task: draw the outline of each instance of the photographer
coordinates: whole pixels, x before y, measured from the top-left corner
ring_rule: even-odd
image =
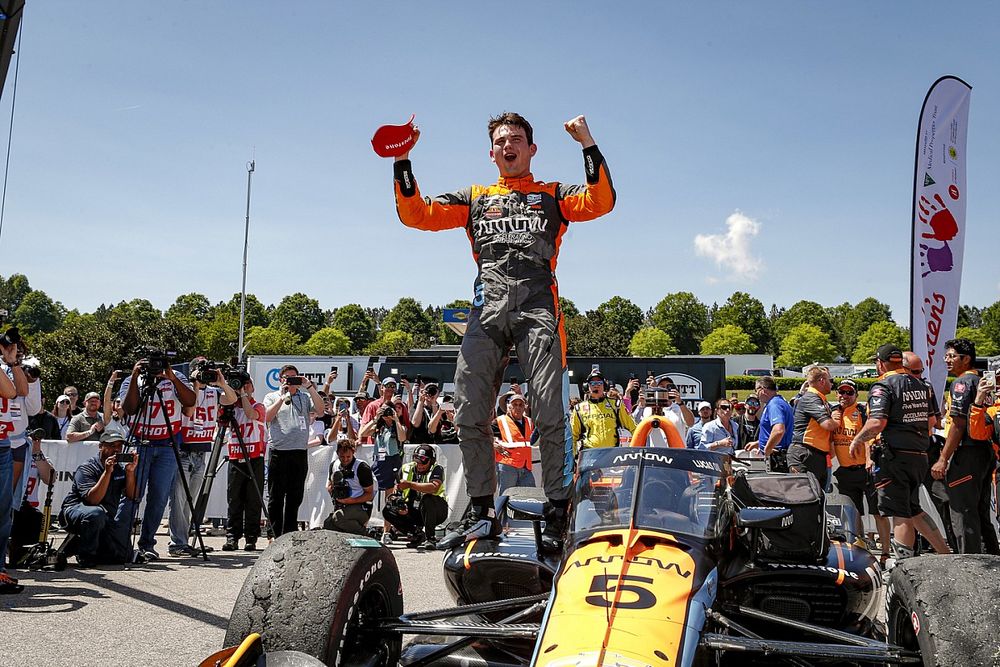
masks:
[[[324,523],[325,529],[367,536],[367,524],[371,517],[374,494],[374,479],[372,471],[368,464],[355,457],[356,446],[354,440],[346,438],[337,441],[337,458],[330,464],[327,488],[336,506]]]
[[[177,472],[177,465],[173,450],[179,440],[183,407],[193,407],[197,401],[197,396],[184,375],[171,369],[167,353],[155,350],[143,350],[147,358],[142,358],[135,364],[129,377],[125,378],[119,391],[125,413],[132,418],[132,437],[141,442],[141,464],[138,470],[138,501],[149,490],[134,560],[138,563],[159,559],[159,554],[154,550],[156,531],[160,525]],[[158,389],[162,396],[162,404],[158,394],[152,394],[142,414],[138,414],[140,405],[140,390]],[[137,506],[126,496],[119,511],[121,518],[131,517]]]
[[[439,388],[436,383],[428,383],[421,387],[412,412],[410,440],[416,444],[428,444],[437,442],[440,436],[441,424],[444,415],[438,402]]]
[[[114,384],[125,375],[125,372],[116,370],[112,372],[106,385],[103,400],[103,418],[105,426],[105,430],[117,430],[125,435],[127,440],[129,431],[125,423],[125,416],[121,399],[114,395]]]
[[[11,489],[13,484],[13,459],[9,435],[13,429],[13,416],[11,412],[13,400],[17,395],[16,385],[6,373],[0,373],[0,594],[19,593],[24,588],[8,575],[5,568],[7,548],[12,526],[12,506],[13,494],[4,492],[7,489]],[[5,361],[14,356],[7,348],[0,348]]]
[[[444,469],[436,463],[436,453],[433,445],[423,444],[414,449],[413,460],[403,466],[398,486],[399,493],[390,496],[382,512],[387,521],[400,533],[409,536],[407,547],[416,547],[426,542],[430,548],[436,547],[435,529],[447,519],[449,510],[445,496]]]
[[[228,383],[224,374],[225,366],[208,361],[205,357],[197,357],[189,363],[191,384],[197,396],[196,405],[182,409],[180,455],[181,469],[186,477],[193,503],[204,477],[206,461],[213,444],[220,405],[234,405],[238,399],[236,393]],[[171,556],[200,556],[202,552],[189,544],[191,517],[181,475],[176,475],[172,486],[168,518],[170,541],[168,552]]]
[[[406,440],[406,430],[393,404],[389,402],[380,406],[374,420],[363,425],[358,435],[362,438],[370,438],[374,443],[373,462],[373,471],[378,483],[378,491],[389,491],[395,487],[398,474],[402,466],[402,458],[403,444]],[[387,522],[383,536],[383,544],[391,544],[392,538]]]
[[[41,429],[29,431],[31,443],[30,461],[27,472],[25,489],[22,500],[14,499],[18,507],[14,514],[10,542],[10,560],[12,564],[17,563],[31,546],[38,543],[44,515],[38,510],[39,504],[38,492],[40,481],[45,480],[46,485],[50,487],[55,481],[55,470],[40,448],[44,433]]]
[[[232,427],[229,432],[228,451],[229,467],[227,485],[228,519],[226,542],[222,548],[224,552],[238,549],[238,540],[245,537],[244,551],[255,551],[260,532],[262,505],[258,490],[263,494],[264,482],[264,459],[266,444],[265,408],[263,404],[255,401],[253,396],[254,386],[248,375],[244,375],[244,385],[237,391],[238,399],[233,411],[233,418],[242,438],[248,459],[244,458],[236,431]]]
[[[132,518],[131,511],[123,512],[120,507],[130,502],[138,502],[140,495],[137,469],[140,458],[139,453],[128,455],[132,459],[123,466],[118,463],[124,439],[120,433],[113,431],[101,435],[98,455],[84,463],[75,471],[71,490],[64,500],[61,513],[68,530],[77,534],[77,559],[82,568],[102,563],[122,563],[128,561],[130,554],[129,534]]]
[[[351,415],[349,410],[350,402],[345,399],[337,399],[335,411],[332,416],[332,420],[329,428],[325,434],[325,440],[327,444],[335,444],[340,440],[348,439],[354,442],[357,442],[357,431],[358,427]]]
[[[372,444],[371,436],[366,437],[364,433],[364,429],[367,424],[378,421],[377,417],[382,411],[383,406],[393,403],[397,386],[396,380],[391,377],[387,377],[381,383],[381,397],[370,402],[366,406],[362,417],[360,421],[362,432],[362,444]],[[401,422],[405,430],[409,428],[409,415],[405,405],[403,407]],[[366,373],[365,379],[370,376],[374,378],[374,373],[370,371]],[[405,435],[401,440],[401,442],[405,441]]]
[[[263,401],[268,432],[269,461],[268,472],[268,514],[275,537],[297,529],[298,510],[304,496],[304,486],[308,471],[307,449],[310,436],[309,412],[312,408],[318,415],[324,411],[323,402],[314,384],[306,376],[301,376],[294,365],[285,365],[280,370],[280,389],[266,395]]]
[[[644,392],[639,393],[636,407],[633,413],[634,422],[638,422],[643,418],[652,415],[662,415],[675,427],[682,440],[686,439],[687,429],[695,424],[695,416],[683,402],[680,393],[673,380],[667,375],[661,375],[654,378],[650,377],[646,380],[648,385],[667,390],[668,405],[664,407],[658,406],[646,407],[646,397]],[[650,444],[654,446],[666,446],[666,442],[658,429],[654,429],[650,434]]]

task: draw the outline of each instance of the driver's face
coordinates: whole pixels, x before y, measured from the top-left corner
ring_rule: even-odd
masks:
[[[354,461],[354,449],[351,447],[341,447],[337,449],[337,454],[342,466],[348,466]]]
[[[516,178],[524,176],[530,173],[530,162],[537,149],[536,145],[528,143],[526,132],[523,128],[507,125],[501,125],[494,130],[492,148],[490,152],[491,159],[498,167],[501,177]]]

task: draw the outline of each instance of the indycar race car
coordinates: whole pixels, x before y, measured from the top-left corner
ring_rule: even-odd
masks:
[[[337,665],[345,667],[460,667],[560,667],[789,664],[794,665],[993,665],[998,651],[1000,560],[992,557],[930,556],[910,559],[895,567],[889,585],[886,624],[879,620],[884,601],[883,574],[876,559],[862,546],[858,513],[847,498],[823,495],[812,475],[779,475],[734,469],[730,456],[700,450],[617,447],[583,451],[578,463],[569,531],[563,553],[555,557],[541,551],[542,498],[535,489],[514,489],[498,503],[511,522],[511,533],[499,539],[473,540],[444,554],[444,578],[457,606],[434,611],[404,614],[402,585],[392,552],[374,540],[325,531],[289,533],[274,542],[261,556],[246,580],[231,615],[225,649],[202,665]],[[970,585],[956,583],[956,567],[974,578]],[[404,646],[404,635],[417,637]]]

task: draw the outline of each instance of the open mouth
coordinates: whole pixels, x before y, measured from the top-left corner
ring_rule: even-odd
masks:
[[[503,157],[505,161],[510,162],[511,162],[515,161],[517,157],[516,154],[512,153],[505,153]]]

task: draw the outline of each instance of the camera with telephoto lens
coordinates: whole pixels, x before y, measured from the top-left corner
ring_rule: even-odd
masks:
[[[408,509],[408,504],[406,499],[402,493],[392,493],[387,496],[386,501],[386,506],[387,508],[396,512],[407,511]]]
[[[207,384],[218,381],[219,376],[219,371],[226,368],[225,362],[217,362],[205,359],[202,359],[191,365],[189,377],[192,381],[196,381],[203,384]]]
[[[333,472],[332,479],[332,490],[331,495],[336,500],[340,500],[348,498],[351,496],[351,488],[346,479],[347,477],[344,470],[337,470]]]
[[[177,353],[173,351],[169,351],[149,346],[138,346],[135,351],[135,355],[143,361],[140,367],[141,372],[145,375],[154,377],[164,372],[170,364],[172,359],[176,357]]]
[[[247,371],[245,365],[241,364],[234,366],[227,366],[224,372],[224,377],[231,388],[237,391],[241,390],[248,382],[251,382],[251,377]]]
[[[7,347],[14,345],[22,346],[22,339],[17,328],[18,327],[10,327],[7,331],[0,335],[0,345]]]

